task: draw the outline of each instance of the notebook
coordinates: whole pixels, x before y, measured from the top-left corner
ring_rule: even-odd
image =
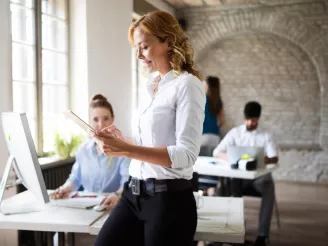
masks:
[[[88,209],[92,208],[100,203],[104,197],[105,196],[99,196],[95,198],[84,198],[86,197],[80,198],[71,198],[55,200],[51,200],[51,205],[54,206],[59,206],[72,208],[83,209]]]
[[[69,198],[55,200],[53,199],[50,200],[50,204],[53,206],[58,206],[74,208],[81,209],[89,209],[97,205],[99,205],[105,196],[104,195],[100,195],[96,193],[90,192],[72,192],[69,196]],[[53,191],[47,191],[50,193]]]

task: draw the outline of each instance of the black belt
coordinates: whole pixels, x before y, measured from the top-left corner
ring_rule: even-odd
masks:
[[[128,185],[134,195],[147,194],[153,196],[155,195],[155,193],[168,191],[169,192],[184,191],[182,190],[190,189],[192,186],[190,181],[185,179],[175,179],[157,180],[153,178],[151,178],[144,180],[140,180],[136,178],[134,178],[130,176],[129,178]]]

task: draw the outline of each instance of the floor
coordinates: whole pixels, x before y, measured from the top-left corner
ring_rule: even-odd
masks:
[[[277,226],[275,214],[273,214],[273,219],[271,225],[271,246],[328,246],[328,185],[319,185],[299,183],[283,182],[276,182],[276,192],[281,223],[281,227],[279,230]],[[246,239],[250,240],[254,240],[257,234],[258,214],[260,203],[260,198],[251,198],[245,197],[245,204],[246,232]]]
[[[13,230],[0,230],[0,246],[17,246],[18,238],[18,236],[17,231]],[[9,197],[15,194],[16,193],[16,189],[14,188],[9,188],[8,190],[7,188],[4,194],[4,199]]]

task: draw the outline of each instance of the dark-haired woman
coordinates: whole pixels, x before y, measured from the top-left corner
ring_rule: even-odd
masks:
[[[205,82],[206,99],[205,110],[205,117],[203,125],[203,134],[201,140],[201,147],[200,156],[212,156],[212,152],[219,143],[221,138],[220,133],[220,129],[224,122],[224,116],[223,105],[222,100],[220,94],[220,81],[218,77],[208,76]]]

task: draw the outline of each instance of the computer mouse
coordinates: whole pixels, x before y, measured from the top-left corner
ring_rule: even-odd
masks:
[[[104,211],[106,208],[106,206],[102,205],[97,205],[93,207],[93,211],[94,210],[98,212]]]

